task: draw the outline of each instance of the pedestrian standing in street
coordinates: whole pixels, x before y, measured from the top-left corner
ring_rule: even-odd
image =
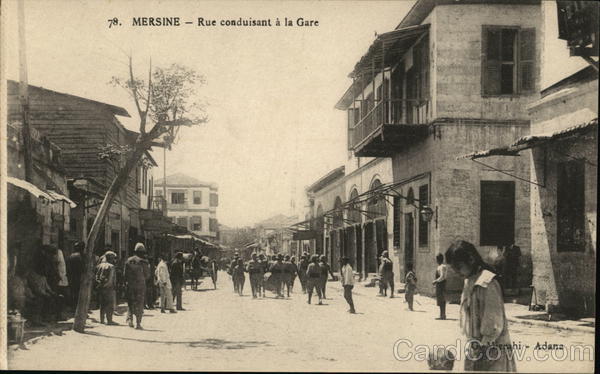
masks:
[[[234,267],[233,272],[234,283],[236,286],[239,296],[243,296],[243,289],[245,282],[245,270],[246,270],[242,259],[238,257],[237,263]]]
[[[69,284],[67,275],[66,264],[63,253],[62,249],[57,249],[55,257],[56,265],[58,273],[58,288],[57,293],[59,296],[60,306],[58,306],[58,320],[62,321],[65,319],[63,315],[64,306],[68,305],[70,302]]]
[[[308,266],[306,275],[307,277],[307,286],[308,300],[308,304],[311,304],[312,295],[315,288],[319,299],[318,305],[322,305],[322,292],[320,279],[321,277],[321,269],[319,265],[319,258],[316,254],[311,257],[311,262]]]
[[[177,252],[174,259],[171,264],[170,277],[171,275],[171,282],[173,289],[174,297],[176,300],[176,309],[180,311],[186,310],[182,306],[182,288],[185,282],[184,269],[183,252]]]
[[[172,286],[168,266],[164,255],[158,254],[159,262],[155,270],[155,277],[159,287],[160,297],[160,303],[161,313],[165,313],[165,309],[167,309],[172,313],[176,313],[173,304]]]
[[[192,256],[191,265],[190,277],[191,281],[191,290],[198,290],[199,280],[201,276],[202,261],[200,252],[196,248]]]
[[[292,283],[292,278],[295,274],[294,270],[294,266],[291,262],[291,259],[289,255],[285,255],[283,263],[282,286],[282,291],[284,294],[287,290],[287,296],[289,299]]]
[[[389,256],[388,251],[383,251],[381,256],[380,271],[381,281],[384,285],[384,296],[387,296],[387,289],[389,286],[390,292],[390,298],[394,298],[394,280],[393,263]]]
[[[405,279],[406,288],[405,293],[405,298],[408,304],[409,310],[411,311],[415,310],[413,308],[414,295],[416,292],[417,277],[413,270],[413,264],[411,263],[406,264],[407,272]]]
[[[246,269],[249,274],[249,278],[251,287],[252,297],[257,299],[257,295],[260,294],[260,281],[263,277],[262,265],[258,261],[258,257],[256,253],[252,253],[251,260],[247,263]]]
[[[96,269],[95,277],[100,313],[100,323],[104,325],[105,321],[109,325],[117,325],[117,323],[113,322],[113,313],[115,308],[116,290],[116,270],[115,265],[117,254],[111,251],[106,251],[102,257],[101,262]]]
[[[218,288],[217,287],[217,280],[219,268],[217,261],[215,259],[211,259],[213,260],[210,260],[210,274],[214,289]]]
[[[85,248],[85,244],[82,242],[76,242],[74,246],[73,253],[68,257],[67,264],[67,275],[69,282],[71,290],[71,306],[74,312],[77,305],[79,295],[82,272],[83,272],[83,260],[81,256],[81,251]]]
[[[300,281],[303,293],[305,293],[306,295],[307,289],[307,277],[306,273],[308,268],[309,262],[309,257],[308,253],[304,252],[300,259],[298,275],[298,277]]]
[[[320,258],[319,266],[321,271],[321,276],[319,280],[320,284],[321,294],[323,299],[327,299],[326,296],[326,287],[328,279],[328,277],[330,274],[333,280],[335,278],[332,272],[331,273],[331,268],[329,264],[327,263],[326,256],[322,255]]]
[[[517,295],[521,296],[520,295],[520,288],[518,284],[518,272],[520,263],[521,251],[520,247],[514,244],[505,247],[504,252],[504,258],[505,258],[503,271],[504,275],[505,286],[504,287],[506,290],[511,289],[517,289]]]
[[[145,246],[141,243],[136,243],[134,250],[134,256],[129,257],[125,264],[124,276],[127,284],[128,312],[127,317],[127,321],[130,327],[134,327],[133,322],[133,317],[135,314],[136,322],[136,329],[142,329],[141,325],[144,308],[144,303],[146,287],[146,281],[150,276],[150,268],[148,262],[145,258],[146,254]]]
[[[154,309],[155,304],[156,300],[155,291],[155,283],[153,275],[155,272],[155,265],[153,259],[148,259],[149,264],[150,268],[150,273],[152,275],[148,278],[146,286],[146,292],[145,307],[150,310]]]
[[[350,308],[348,312],[353,314],[356,313],[353,301],[352,294],[353,287],[354,283],[354,273],[349,261],[349,257],[342,257],[341,262],[341,274],[340,278],[344,291],[344,297],[348,304]]]
[[[512,372],[516,371],[516,364],[511,350],[512,344],[509,333],[501,287],[494,272],[490,266],[484,262],[474,245],[461,239],[452,243],[446,252],[446,258],[447,262],[457,274],[465,278],[460,307],[460,325],[462,332],[471,343],[465,358],[465,371],[498,371]],[[484,353],[490,352],[490,346],[494,356],[493,360]]]
[[[438,319],[442,320],[446,320],[446,308],[445,291],[446,285],[447,267],[444,263],[444,255],[440,253],[436,256],[436,260],[438,264],[435,275],[435,279],[432,283],[434,284],[436,293],[436,302],[440,309],[440,316]]]
[[[230,263],[227,271],[228,273],[231,277],[233,285],[234,293],[238,293],[238,289],[235,278],[233,276],[233,271],[237,264],[239,258],[239,254],[235,252],[233,260]]]
[[[293,289],[295,282],[296,278],[299,274],[299,270],[297,265],[295,256],[292,256],[290,259],[291,279],[289,287],[290,291],[293,293]]]
[[[270,270],[272,279],[271,281],[275,288],[276,294],[276,298],[284,298],[283,292],[284,274],[285,267],[283,263],[283,255],[279,254],[280,255],[274,256],[276,260],[271,266]]]
[[[260,254],[258,257],[258,261],[262,271],[261,279],[259,281],[259,293],[260,295],[262,291],[262,296],[264,299],[265,295],[265,275],[268,271],[268,263],[264,255]]]

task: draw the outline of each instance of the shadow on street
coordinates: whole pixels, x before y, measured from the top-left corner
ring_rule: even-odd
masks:
[[[134,341],[146,343],[156,343],[168,345],[186,345],[193,348],[222,349],[240,349],[253,348],[261,346],[272,346],[271,344],[265,341],[229,341],[221,339],[212,339],[212,338],[195,341],[160,341],[154,340],[114,336],[93,332],[86,332],[86,334],[101,337],[130,341]],[[162,330],[151,330],[145,329],[142,331],[156,331],[160,332]]]

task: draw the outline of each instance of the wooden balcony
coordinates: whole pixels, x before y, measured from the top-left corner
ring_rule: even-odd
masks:
[[[428,132],[429,108],[429,100],[419,99],[390,99],[388,100],[379,100],[370,103],[373,107],[366,114],[354,127],[349,129],[352,141],[351,146],[356,157],[391,157],[409,145],[426,138]]]

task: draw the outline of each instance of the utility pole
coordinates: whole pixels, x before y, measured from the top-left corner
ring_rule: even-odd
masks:
[[[166,185],[167,181],[166,176],[166,144],[164,148],[163,146],[163,195],[164,199],[163,206],[163,213],[166,217],[167,215],[167,190]]]
[[[19,0],[18,5],[18,11],[19,59],[19,96],[22,114],[22,126],[21,130],[23,142],[23,149],[25,169],[25,181],[32,183],[33,181],[33,163],[31,149],[31,138],[29,124],[29,108],[28,85],[26,54],[25,21],[24,12],[24,0]]]

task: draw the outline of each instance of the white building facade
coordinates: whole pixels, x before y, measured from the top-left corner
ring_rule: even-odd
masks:
[[[167,210],[167,216],[175,223],[200,236],[213,239],[218,239],[218,222],[217,218],[218,196],[218,188],[217,184],[209,182],[204,182],[183,174],[179,173],[166,177],[166,182],[162,179],[157,180],[154,186],[154,196],[166,196]]]

